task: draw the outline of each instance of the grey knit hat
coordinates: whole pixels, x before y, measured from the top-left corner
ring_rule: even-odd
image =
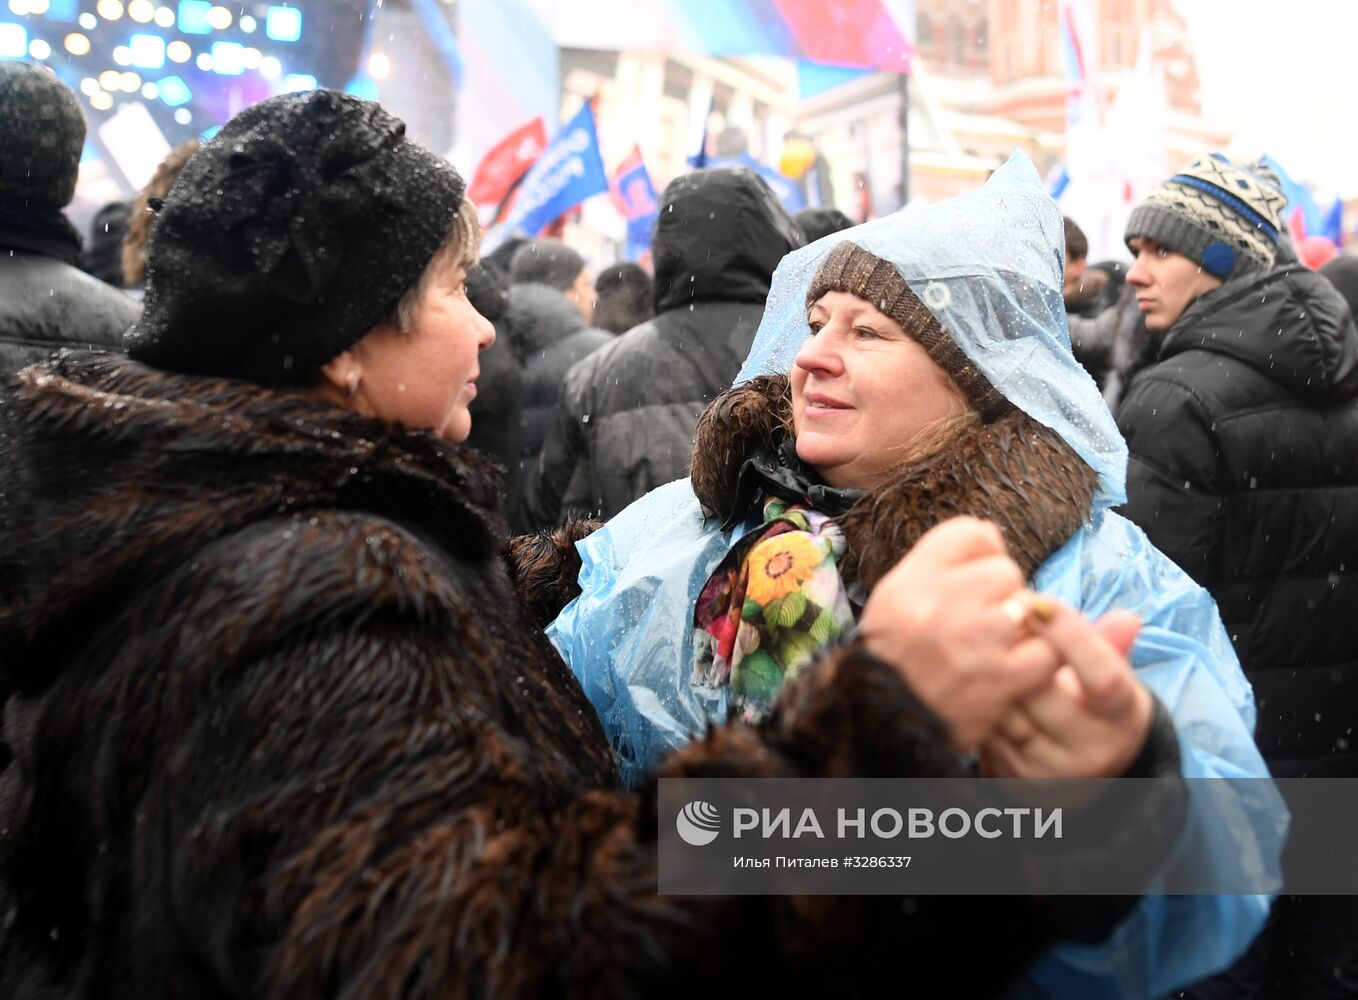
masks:
[[[77,97],[48,69],[21,62],[0,60],[0,202],[21,207],[36,214],[57,212],[70,203],[74,195],[80,159],[86,135],[86,124]]]
[[[1200,159],[1156,188],[1130,215],[1124,238],[1128,242],[1141,236],[1197,262],[1208,273],[1223,280],[1274,266],[1280,238],[1281,214],[1287,200],[1280,190],[1256,173],[1232,163],[1219,153]]]
[[[148,286],[144,313],[124,341],[131,357],[170,371],[235,378],[267,386],[307,383],[327,361],[358,342],[387,315],[420,276],[451,231],[463,198],[464,181],[449,163],[405,137],[405,124],[375,104],[332,90],[275,97],[243,110],[190,158],[162,204],[147,252]]]
[[[806,299],[807,308],[828,291],[847,292],[865,300],[898,323],[904,331],[924,347],[931,359],[950,376],[987,423],[1010,411],[1013,406],[992,385],[911,289],[894,266],[852,242],[844,241],[835,246],[821,264],[808,288]]]

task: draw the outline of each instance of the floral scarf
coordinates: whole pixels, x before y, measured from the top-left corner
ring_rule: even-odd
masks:
[[[747,721],[758,721],[772,704],[784,679],[815,659],[818,653],[854,624],[855,612],[837,566],[845,551],[845,535],[830,516],[774,496],[764,502],[764,522],[730,551],[703,587],[695,606],[695,687],[730,686],[732,707]]]

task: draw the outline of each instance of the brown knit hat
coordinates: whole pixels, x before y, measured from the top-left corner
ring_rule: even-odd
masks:
[[[895,321],[926,350],[932,360],[946,371],[976,408],[987,423],[1010,411],[1013,406],[995,388],[944,329],[938,320],[912,291],[893,265],[847,240],[836,245],[822,263],[808,289],[806,298],[807,308],[828,291],[848,292],[872,304]]]

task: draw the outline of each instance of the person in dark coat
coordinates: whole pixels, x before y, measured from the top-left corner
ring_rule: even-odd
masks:
[[[1318,270],[1335,288],[1345,300],[1353,314],[1358,318],[1358,258],[1350,254],[1334,258]]]
[[[609,518],[655,487],[688,475],[694,429],[705,407],[734,380],[754,338],[774,270],[784,255],[802,245],[802,236],[767,184],[745,168],[718,168],[680,176],[663,193],[653,240],[657,317],[615,340],[571,369],[527,499],[526,524],[554,526],[567,510]]]
[[[1276,264],[1283,195],[1245,169],[1215,157],[1200,160],[1156,189],[1128,220],[1127,239],[1136,259],[1127,276],[1156,345],[1156,362],[1135,375],[1116,417],[1130,449],[1127,513],[1164,552],[1213,594],[1258,703],[1257,743],[1274,776],[1358,777],[1358,746],[1351,733],[1358,720],[1358,474],[1358,335],[1346,304],[1323,277],[1295,263]],[[1351,899],[1333,903],[1283,897],[1272,927],[1223,979],[1199,986],[1194,997],[1238,996],[1247,983],[1286,976],[1285,996],[1351,996],[1358,991],[1358,908]],[[1269,969],[1268,951],[1275,941],[1288,958]]]
[[[473,427],[465,443],[489,456],[508,471],[504,489],[506,495],[512,492],[518,467],[523,373],[517,356],[505,332],[505,317],[508,307],[508,278],[501,269],[484,258],[468,271],[467,293],[472,306],[496,327],[496,340],[479,355],[478,394],[468,407]]]
[[[593,325],[610,333],[621,334],[654,317],[654,285],[650,276],[637,264],[624,261],[610,265],[602,270],[596,279]]]
[[[832,208],[819,207],[803,209],[794,216],[794,221],[807,243],[814,242],[824,237],[852,227],[853,223],[842,211]]]
[[[90,225],[90,235],[82,257],[82,269],[93,276],[115,288],[121,288],[124,283],[121,257],[123,240],[127,230],[133,204],[130,200],[120,199],[105,204],[95,215]]]
[[[25,370],[0,388],[0,684],[12,757],[0,777],[0,996],[51,998],[684,996],[719,988],[821,989],[860,995],[892,974],[929,993],[950,985],[966,995],[995,995],[1057,932],[1047,907],[1019,896],[986,905],[947,899],[658,896],[656,784],[627,795],[591,704],[517,598],[500,555],[507,539],[492,466],[465,445],[479,353],[495,335],[464,294],[479,228],[456,171],[404,137],[404,125],[373,104],[327,90],[274,98],[241,112],[195,154],[164,204],[149,247],[147,311],[128,337],[130,357],[59,358]],[[663,764],[661,777],[945,776],[960,773],[945,725],[908,688],[903,669],[850,642],[807,668],[764,723],[723,725]],[[977,962],[977,924],[994,927]],[[548,574],[528,562],[515,576]],[[929,575],[921,559],[901,571]]]
[[[557,408],[566,374],[573,365],[614,340],[612,335],[587,325],[576,306],[563,292],[545,283],[511,284],[504,324],[507,340],[520,362],[522,374],[517,457],[511,469],[510,499],[511,525],[520,532],[539,526],[515,517],[522,491],[534,473],[552,420]]]
[[[525,242],[514,251],[510,267],[510,277],[512,285],[527,284],[539,284],[548,286],[561,292],[577,310],[585,324],[592,323],[594,303],[594,278],[581,255],[562,241],[555,239],[540,239]]]
[[[80,269],[82,240],[63,212],[74,196],[86,126],[77,98],[49,70],[24,63],[0,60],[0,134],[4,140],[0,159],[0,374],[14,372],[63,348],[120,350],[122,335],[138,316],[139,307],[122,293]]]

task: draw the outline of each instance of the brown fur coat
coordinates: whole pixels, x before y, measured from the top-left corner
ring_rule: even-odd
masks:
[[[654,785],[633,796],[620,792],[605,738],[579,686],[517,602],[499,555],[505,539],[493,474],[477,454],[292,395],[225,381],[165,375],[124,360],[61,361],[27,371],[0,390],[0,682],[9,759],[0,775],[0,997],[596,997],[694,995],[718,989],[860,993],[891,979],[919,995],[984,995],[998,990],[1051,936],[1043,911],[1029,900],[920,899],[665,898],[657,896]],[[957,769],[940,726],[885,665],[847,648],[797,677],[766,724],[721,728],[668,759],[663,774],[696,776],[943,776]]]
[[[899,466],[884,484],[864,494],[838,519],[848,540],[843,572],[869,590],[929,529],[953,516],[970,515],[994,522],[1002,531],[1012,556],[1028,577],[1089,518],[1097,476],[1055,432],[1016,409],[995,421],[970,428],[933,455]],[[761,376],[725,392],[712,403],[697,426],[691,478],[696,496],[709,512],[726,521],[735,511],[737,479],[746,459],[757,444],[772,450],[792,431],[790,386],[785,376]]]

